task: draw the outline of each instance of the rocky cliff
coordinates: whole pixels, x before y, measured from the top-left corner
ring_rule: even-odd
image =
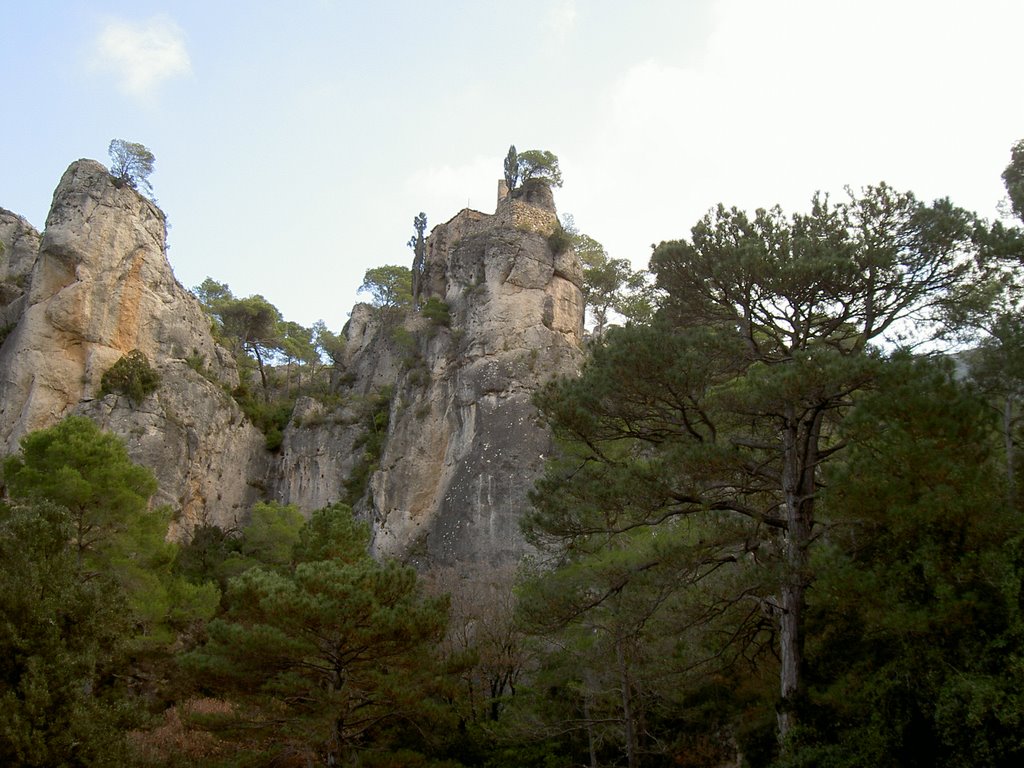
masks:
[[[555,251],[548,241],[558,225],[550,189],[536,183],[500,201],[494,215],[466,209],[430,233],[421,280],[420,304],[442,309],[442,317],[421,310],[405,317],[364,305],[357,305],[346,328],[348,393],[352,400],[386,390],[389,396],[387,435],[359,509],[373,522],[376,551],[416,562],[498,565],[515,561],[525,552],[517,523],[528,502],[527,495],[551,446],[549,433],[538,423],[531,395],[550,378],[577,372],[582,358],[583,306],[580,263],[571,249]],[[326,503],[345,496],[344,485],[359,461],[358,441],[365,427],[350,406],[331,413],[313,405],[298,410],[285,439],[277,491],[281,501]]]
[[[24,299],[39,249],[40,235],[25,219],[0,207],[0,329],[6,334],[11,332],[24,310]]]
[[[226,391],[239,381],[232,358],[212,339],[209,322],[194,297],[177,283],[166,258],[164,216],[156,206],[128,187],[118,186],[99,163],[78,160],[60,180],[42,238],[23,219],[0,209],[0,303],[7,334],[0,351],[0,449],[14,451],[21,436],[74,412],[87,415],[124,438],[134,459],[155,469],[161,487],[159,499],[179,509],[182,529],[204,520],[223,525],[241,522],[259,497],[293,503],[308,511],[347,498],[373,523],[376,551],[422,563],[509,564],[525,551],[517,524],[551,441],[530,402],[534,391],[552,377],[574,373],[580,367],[583,315],[580,266],[574,254],[551,237],[558,225],[550,189],[536,183],[501,199],[494,214],[465,210],[432,231],[419,278],[421,310],[409,311],[356,305],[347,324],[344,369],[328,401],[299,400],[278,453],[272,453]],[[137,405],[118,395],[99,396],[101,374],[131,349],[141,349],[161,375],[161,387]]]
[[[160,483],[159,502],[172,504],[187,527],[202,518],[225,524],[242,517],[259,495],[268,470],[262,435],[247,422],[221,385],[238,384],[233,359],[211,338],[209,321],[194,298],[176,282],[166,256],[164,215],[154,204],[129,187],[117,185],[101,164],[83,159],[71,165],[57,186],[43,236],[39,239],[24,222],[6,214],[0,221],[0,271],[6,285],[21,286],[21,292],[5,291],[3,313],[17,322],[0,347],[0,448],[9,453],[26,432],[49,426],[73,412],[89,415],[124,438],[134,459],[152,467]],[[162,387],[137,408],[115,393],[98,399],[102,373],[133,348],[143,352],[162,376]]]

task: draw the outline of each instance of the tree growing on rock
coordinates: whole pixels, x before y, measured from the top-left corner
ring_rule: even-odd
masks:
[[[412,272],[412,296],[414,305],[419,307],[422,290],[421,281],[425,266],[426,247],[424,234],[427,226],[427,218],[425,213],[421,212],[414,219],[414,227],[415,233],[408,243],[409,247],[414,250],[414,258]]]
[[[312,327],[314,343],[318,354],[327,358],[333,366],[340,368],[344,363],[346,342],[343,334],[336,334],[328,329],[323,320],[317,320]]]
[[[108,150],[111,159],[110,172],[116,182],[144,192],[151,197],[153,190],[148,178],[153,171],[155,160],[153,153],[146,147],[140,143],[130,142],[120,139],[115,139],[110,142]]]
[[[592,333],[596,339],[604,333],[611,313],[616,313],[629,320],[648,321],[653,310],[646,272],[633,270],[629,260],[611,258],[602,244],[589,235],[579,231],[571,214],[564,216],[563,228],[570,240],[583,268],[583,297],[594,324]]]
[[[372,268],[366,271],[363,282],[357,292],[370,294],[373,306],[380,308],[397,308],[409,306],[412,300],[412,273],[409,268],[396,265],[385,265],[380,267]]]
[[[279,310],[262,296],[257,294],[246,298],[224,303],[219,311],[224,330],[228,335],[238,340],[244,350],[253,355],[257,362],[264,394],[268,393],[266,363],[281,347],[282,334],[281,327],[283,319]]]
[[[512,144],[504,162],[504,179],[510,195],[519,185],[534,179],[541,180],[553,187],[561,187],[563,182],[558,157],[550,151],[542,150],[528,150],[517,154],[516,148]]]
[[[508,193],[515,189],[519,182],[520,174],[519,160],[515,146],[511,144],[504,163],[504,177]]]
[[[136,348],[123,356],[101,376],[101,395],[116,393],[126,395],[133,406],[138,406],[145,398],[159,387],[160,377],[157,371],[153,369],[144,353]]]
[[[528,150],[518,154],[518,160],[520,179],[524,184],[531,179],[539,179],[553,187],[561,187],[563,183],[558,157],[550,151],[542,150]]]

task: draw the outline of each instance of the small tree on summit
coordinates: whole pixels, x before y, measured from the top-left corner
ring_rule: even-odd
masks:
[[[359,293],[369,293],[372,298],[371,303],[377,308],[390,308],[407,307],[412,301],[412,271],[408,268],[396,265],[385,265],[380,267],[372,268],[366,271],[363,283],[358,290]]]
[[[517,152],[515,146],[511,144],[504,163],[504,177],[509,194],[513,191],[519,182],[520,174],[519,162]]]
[[[528,150],[518,154],[518,165],[520,177],[523,183],[531,179],[540,179],[546,182],[551,187],[561,187],[563,182],[559,164],[558,157],[550,151],[542,150]]]
[[[561,187],[563,182],[558,157],[552,152],[545,150],[529,150],[519,153],[513,144],[509,150],[504,162],[504,179],[510,195],[522,181],[523,184],[532,179],[538,179],[543,181],[550,187]]]
[[[153,153],[144,145],[119,139],[115,139],[110,142],[108,150],[111,160],[110,173],[116,182],[144,192],[151,196],[153,191],[148,178],[153,171],[155,160]]]
[[[415,235],[409,240],[408,245],[414,250],[414,258],[412,272],[412,294],[413,304],[418,307],[422,288],[421,279],[425,266],[426,247],[424,234],[427,226],[427,216],[422,212],[414,218]]]

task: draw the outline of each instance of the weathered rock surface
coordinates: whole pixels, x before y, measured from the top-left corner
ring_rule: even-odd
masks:
[[[30,431],[47,427],[72,413],[86,413],[125,438],[133,458],[153,468],[161,485],[160,498],[183,511],[185,526],[200,518],[229,522],[258,497],[267,472],[263,438],[218,385],[234,386],[238,380],[232,358],[211,337],[208,320],[195,299],[176,282],[165,254],[165,219],[160,209],[133,189],[117,185],[101,164],[83,159],[70,165],[58,186],[36,255],[30,254],[34,236],[9,217],[0,218],[0,236],[4,237],[7,275],[23,275],[32,264],[23,295],[14,299],[19,320],[0,348],[0,450],[16,451],[19,438]],[[161,388],[134,409],[124,397],[110,395],[97,402],[102,373],[133,348],[143,352],[162,376]],[[188,364],[202,360],[208,380]],[[19,235],[8,246],[8,230]]]
[[[558,224],[549,188],[533,184],[502,200],[493,215],[466,210],[432,231],[422,267],[420,302],[445,303],[449,318],[356,305],[345,331],[347,349],[328,403],[300,397],[278,453],[268,453],[263,437],[225,391],[239,383],[234,360],[214,340],[198,301],[176,282],[165,255],[165,222],[161,210],[130,188],[117,185],[100,164],[82,160],[71,165],[58,186],[42,238],[21,218],[0,210],[0,308],[13,326],[0,347],[0,451],[15,451],[20,436],[79,412],[124,438],[132,458],[155,470],[160,486],[157,500],[179,510],[179,531],[202,521],[229,527],[244,522],[254,501],[269,497],[309,511],[357,496],[356,510],[373,522],[375,551],[419,563],[491,568],[515,563],[526,550],[517,525],[550,446],[550,435],[538,423],[531,395],[550,378],[577,372],[582,356],[583,307],[580,264],[572,251],[554,253],[548,239]],[[142,351],[161,375],[161,386],[139,404],[117,394],[100,395],[102,373],[133,348]]]
[[[356,306],[346,330],[351,404],[386,386],[393,386],[386,443],[359,509],[373,522],[375,551],[421,563],[503,565],[517,561],[526,551],[517,523],[528,505],[527,495],[551,448],[549,433],[539,425],[531,397],[550,378],[577,372],[582,357],[583,307],[580,264],[572,250],[554,254],[547,240],[558,224],[549,189],[530,187],[521,197],[501,200],[494,216],[467,209],[433,231],[428,239],[421,302],[433,297],[447,303],[451,317],[447,327],[417,314],[403,322],[365,305]],[[358,439],[366,428],[354,418],[338,415],[332,425],[288,429],[277,490],[282,502],[321,503],[345,497],[344,483],[358,460]]]
[[[24,307],[24,297],[39,250],[40,237],[37,231],[23,218],[0,207],[0,328],[7,328],[17,322]]]
[[[275,497],[285,503],[294,503],[309,512],[348,498],[344,482],[353,474],[362,452],[358,444],[366,431],[361,425],[358,410],[351,408],[329,409],[321,403],[309,398],[303,398],[298,401],[289,426],[286,430],[275,470]]]

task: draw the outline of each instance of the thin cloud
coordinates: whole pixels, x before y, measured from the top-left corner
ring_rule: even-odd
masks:
[[[546,18],[547,29],[556,44],[563,44],[568,38],[572,31],[575,24],[577,14],[575,0],[557,0],[548,12]]]
[[[191,65],[182,30],[167,16],[157,16],[146,21],[135,23],[117,19],[110,20],[99,33],[95,45],[95,63],[98,68],[111,73],[116,77],[121,90],[135,97],[151,96],[162,82],[174,77],[191,73]]]

